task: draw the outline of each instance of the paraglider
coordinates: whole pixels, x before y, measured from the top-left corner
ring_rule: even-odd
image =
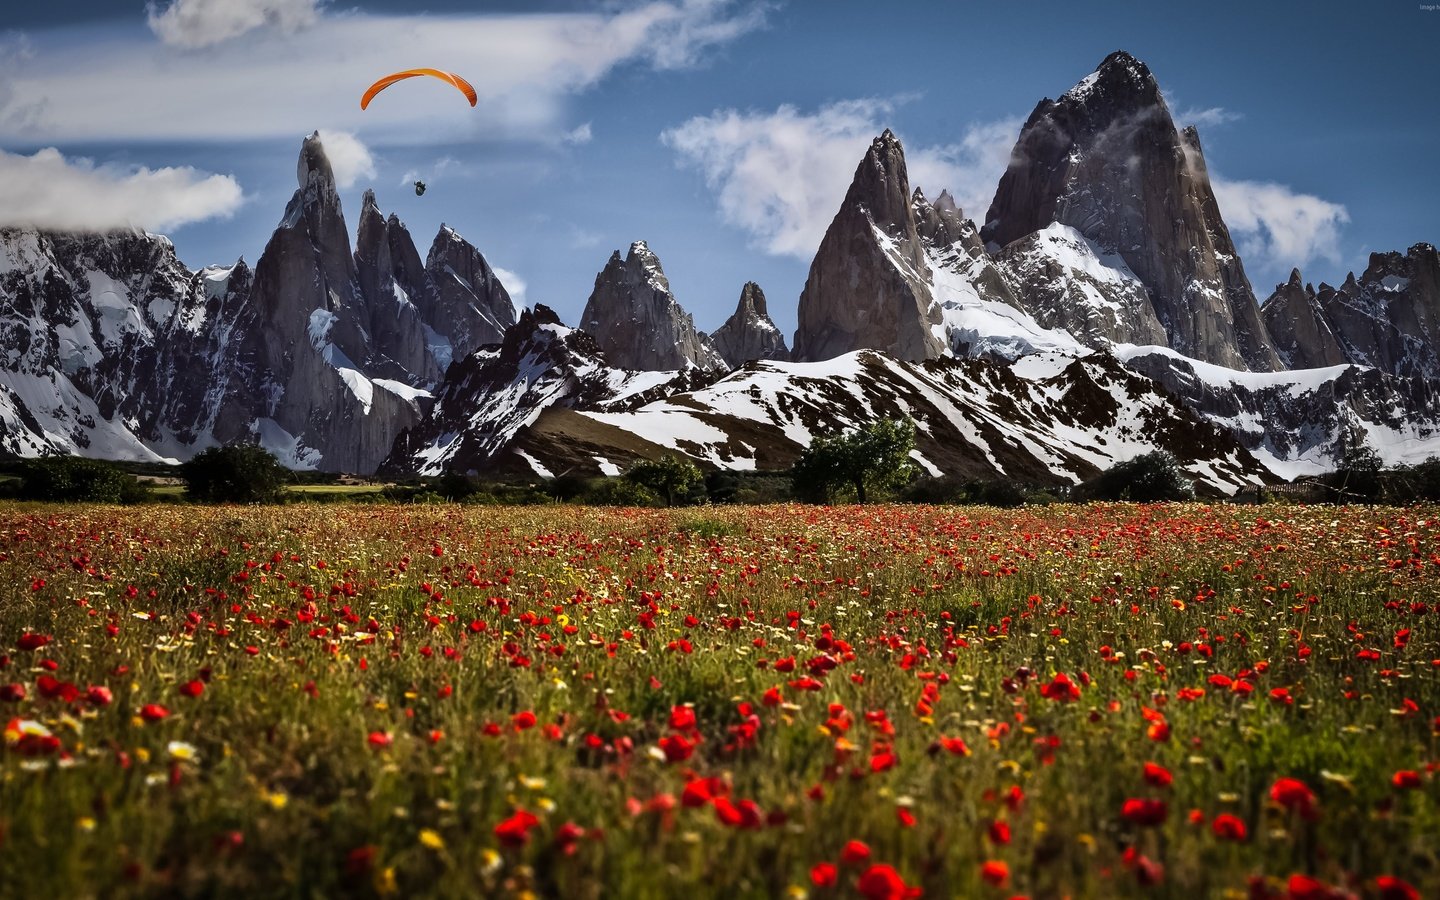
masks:
[[[462,92],[466,97],[471,107],[475,107],[479,99],[475,90],[465,79],[456,74],[431,68],[417,68],[393,73],[378,80],[365,91],[360,102],[361,110],[366,109],[375,96],[389,86],[399,81],[420,76],[434,77],[450,84]]]
[[[426,184],[422,181],[417,180],[414,184],[414,188],[416,196],[422,196],[426,190]]]

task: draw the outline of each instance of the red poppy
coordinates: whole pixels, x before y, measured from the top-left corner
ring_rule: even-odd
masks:
[[[987,826],[987,835],[990,841],[997,845],[1008,845],[1011,840],[1011,828],[1007,822],[1000,820],[994,820]]]
[[[539,821],[535,815],[522,808],[517,808],[513,815],[495,826],[493,831],[500,843],[508,847],[517,847],[524,846],[529,840],[529,832]]]
[[[1413,789],[1418,789],[1423,785],[1419,773],[1413,770],[1400,770],[1393,775],[1391,780],[1392,786],[1398,790]]]
[[[1125,800],[1122,806],[1121,815],[1126,821],[1146,827],[1157,826],[1164,822],[1167,812],[1167,804],[1162,800],[1143,798],[1130,798]]]
[[[1080,688],[1063,672],[1058,672],[1050,683],[1041,686],[1040,691],[1042,697],[1058,702],[1069,702],[1078,701],[1081,697]]]
[[[102,706],[109,705],[113,700],[113,695],[110,689],[104,686],[90,686],[86,693],[86,700],[90,703],[97,706]]]
[[[1286,900],[1331,900],[1335,895],[1330,886],[1319,880],[1303,874],[1292,874],[1287,882]]]
[[[849,840],[842,849],[839,860],[846,865],[857,865],[869,860],[871,853],[870,848],[863,842],[856,840]]]
[[[859,893],[868,900],[902,900],[906,898],[919,896],[921,892],[918,888],[911,888],[907,886],[897,871],[889,865],[876,864],[869,867],[859,878],[856,886]]]
[[[165,719],[170,715],[169,710],[162,706],[157,704],[146,704],[140,708],[139,714],[144,721],[152,723]]]
[[[896,810],[897,820],[901,827],[909,828],[914,826],[917,820],[912,810],[906,806],[898,806]]]
[[[1241,842],[1247,840],[1248,834],[1247,828],[1243,820],[1236,816],[1228,813],[1223,813],[1216,816],[1212,823],[1212,831],[1219,839]]]
[[[204,681],[196,680],[192,680],[180,685],[178,689],[181,694],[187,697],[196,698],[203,694],[205,687]]]
[[[24,700],[27,694],[26,690],[24,685],[19,683],[11,683],[0,686],[0,701],[9,702],[20,702]]]
[[[28,632],[24,632],[16,643],[19,650],[26,651],[33,651],[41,648],[53,641],[53,636]]]
[[[980,872],[982,879],[990,885],[998,887],[1002,886],[1008,881],[1010,874],[1008,864],[1003,861],[993,860],[988,860],[981,865]]]
[[[554,837],[554,845],[565,855],[572,855],[576,852],[577,844],[586,834],[586,830],[572,821],[564,823],[556,831]]]
[[[660,739],[659,745],[664,754],[667,761],[672,763],[686,760],[690,758],[699,742],[698,738],[691,740],[682,735],[666,736]]]
[[[367,738],[367,742],[372,748],[379,749],[384,749],[390,747],[393,742],[392,736],[388,733],[381,731],[372,731]]]
[[[1421,894],[1415,887],[1398,877],[1386,875],[1376,878],[1376,884],[1379,900],[1420,900]]]
[[[672,707],[670,715],[670,727],[675,730],[682,731],[694,729],[697,723],[697,719],[693,707],[682,705],[677,705]]]
[[[1171,772],[1158,764],[1151,762],[1146,762],[1143,768],[1144,778],[1147,783],[1155,787],[1166,788],[1170,787],[1173,782],[1173,776]]]
[[[537,718],[534,712],[527,710],[512,715],[512,725],[516,731],[522,731],[534,727],[537,722]]]
[[[812,867],[810,871],[810,877],[812,884],[816,887],[831,887],[836,885],[838,881],[838,868],[830,862],[821,862]]]
[[[1270,799],[1292,812],[1299,813],[1304,819],[1315,819],[1318,815],[1314,793],[1309,787],[1299,780],[1287,777],[1278,779],[1270,788]]]

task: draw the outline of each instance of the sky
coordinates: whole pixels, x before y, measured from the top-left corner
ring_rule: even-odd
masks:
[[[365,188],[406,223],[423,255],[443,222],[478,246],[521,302],[547,304],[573,325],[610,253],[643,238],[660,257],[678,301],[709,331],[731,314],[746,280],[761,284],[776,322],[789,336],[811,258],[871,138],[888,126],[904,141],[911,180],[932,197],[948,187],[971,217],[982,220],[1022,122],[1042,97],[1057,97],[1118,48],[1149,63],[1179,123],[1198,125],[1220,206],[1261,299],[1297,265],[1308,281],[1338,283],[1370,255],[1440,238],[1440,2],[1092,2],[979,3],[972,0],[545,0],[494,2],[451,0],[46,0],[0,13],[0,223],[86,230],[131,224],[168,235],[191,268],[258,258],[296,186],[295,167],[303,136],[319,129],[335,169],[352,238]],[[358,100],[371,80],[416,65],[455,71],[474,84],[480,100],[473,110],[457,90],[431,78],[394,85],[361,112]]]

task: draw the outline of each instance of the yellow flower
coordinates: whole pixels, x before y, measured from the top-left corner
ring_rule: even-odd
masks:
[[[420,843],[430,849],[439,851],[445,849],[445,842],[439,833],[432,829],[426,828],[419,831],[419,839]]]

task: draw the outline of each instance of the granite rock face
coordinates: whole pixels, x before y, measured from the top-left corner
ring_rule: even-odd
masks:
[[[1152,74],[1146,66],[1125,52],[1117,52],[1058,100],[1042,99],[1026,122],[987,215],[981,236],[997,250],[1057,223],[1071,227],[1104,254],[1117,256],[1148,291],[1155,318],[1166,331],[1168,347],[1193,358],[1238,369],[1276,370],[1281,364],[1264,324],[1251,287],[1215,200],[1196,130],[1178,131]]]
[[[789,357],[784,337],[769,316],[765,296],[758,284],[748,281],[743,287],[736,310],[725,323],[711,335],[712,344],[724,359],[728,367],[733,369],[751,360],[783,360]]]
[[[855,177],[813,260],[799,304],[793,358],[799,361],[820,361],[860,349],[879,349],[901,360],[915,361],[937,357],[947,350],[942,314],[932,292],[930,267],[919,235],[902,144],[888,129],[874,141],[856,170]]]
[[[616,250],[596,278],[594,287],[582,314],[581,329],[593,337],[611,366],[636,371],[666,371],[692,368],[727,369],[725,360],[705,334],[696,330],[691,315],[682,308],[674,296],[659,260],[644,241],[635,241],[624,258]]]
[[[1440,378],[1440,254],[1433,245],[1423,243],[1412,246],[1407,253],[1372,253],[1369,264],[1358,280],[1351,274],[1338,290],[1322,285],[1316,297],[1337,340],[1348,361],[1404,377]]]
[[[1293,269],[1289,281],[1278,286],[1262,307],[1263,317],[1281,358],[1289,369],[1317,368],[1343,364],[1350,361],[1338,343],[1314,287],[1303,282],[1299,270]]]
[[[376,374],[403,381],[413,378],[424,383],[435,383],[444,374],[421,312],[434,308],[438,301],[434,287],[406,227],[394,214],[386,218],[379,208],[372,191],[365,191],[354,256],[360,293],[365,298],[363,324],[371,339],[369,369]]]
[[[449,363],[463,358],[480,346],[501,341],[507,329],[517,322],[519,311],[495,272],[481,252],[452,229],[442,225],[427,254],[425,268],[434,289],[434,300],[422,309],[422,317],[438,347],[436,354],[442,372]]]

